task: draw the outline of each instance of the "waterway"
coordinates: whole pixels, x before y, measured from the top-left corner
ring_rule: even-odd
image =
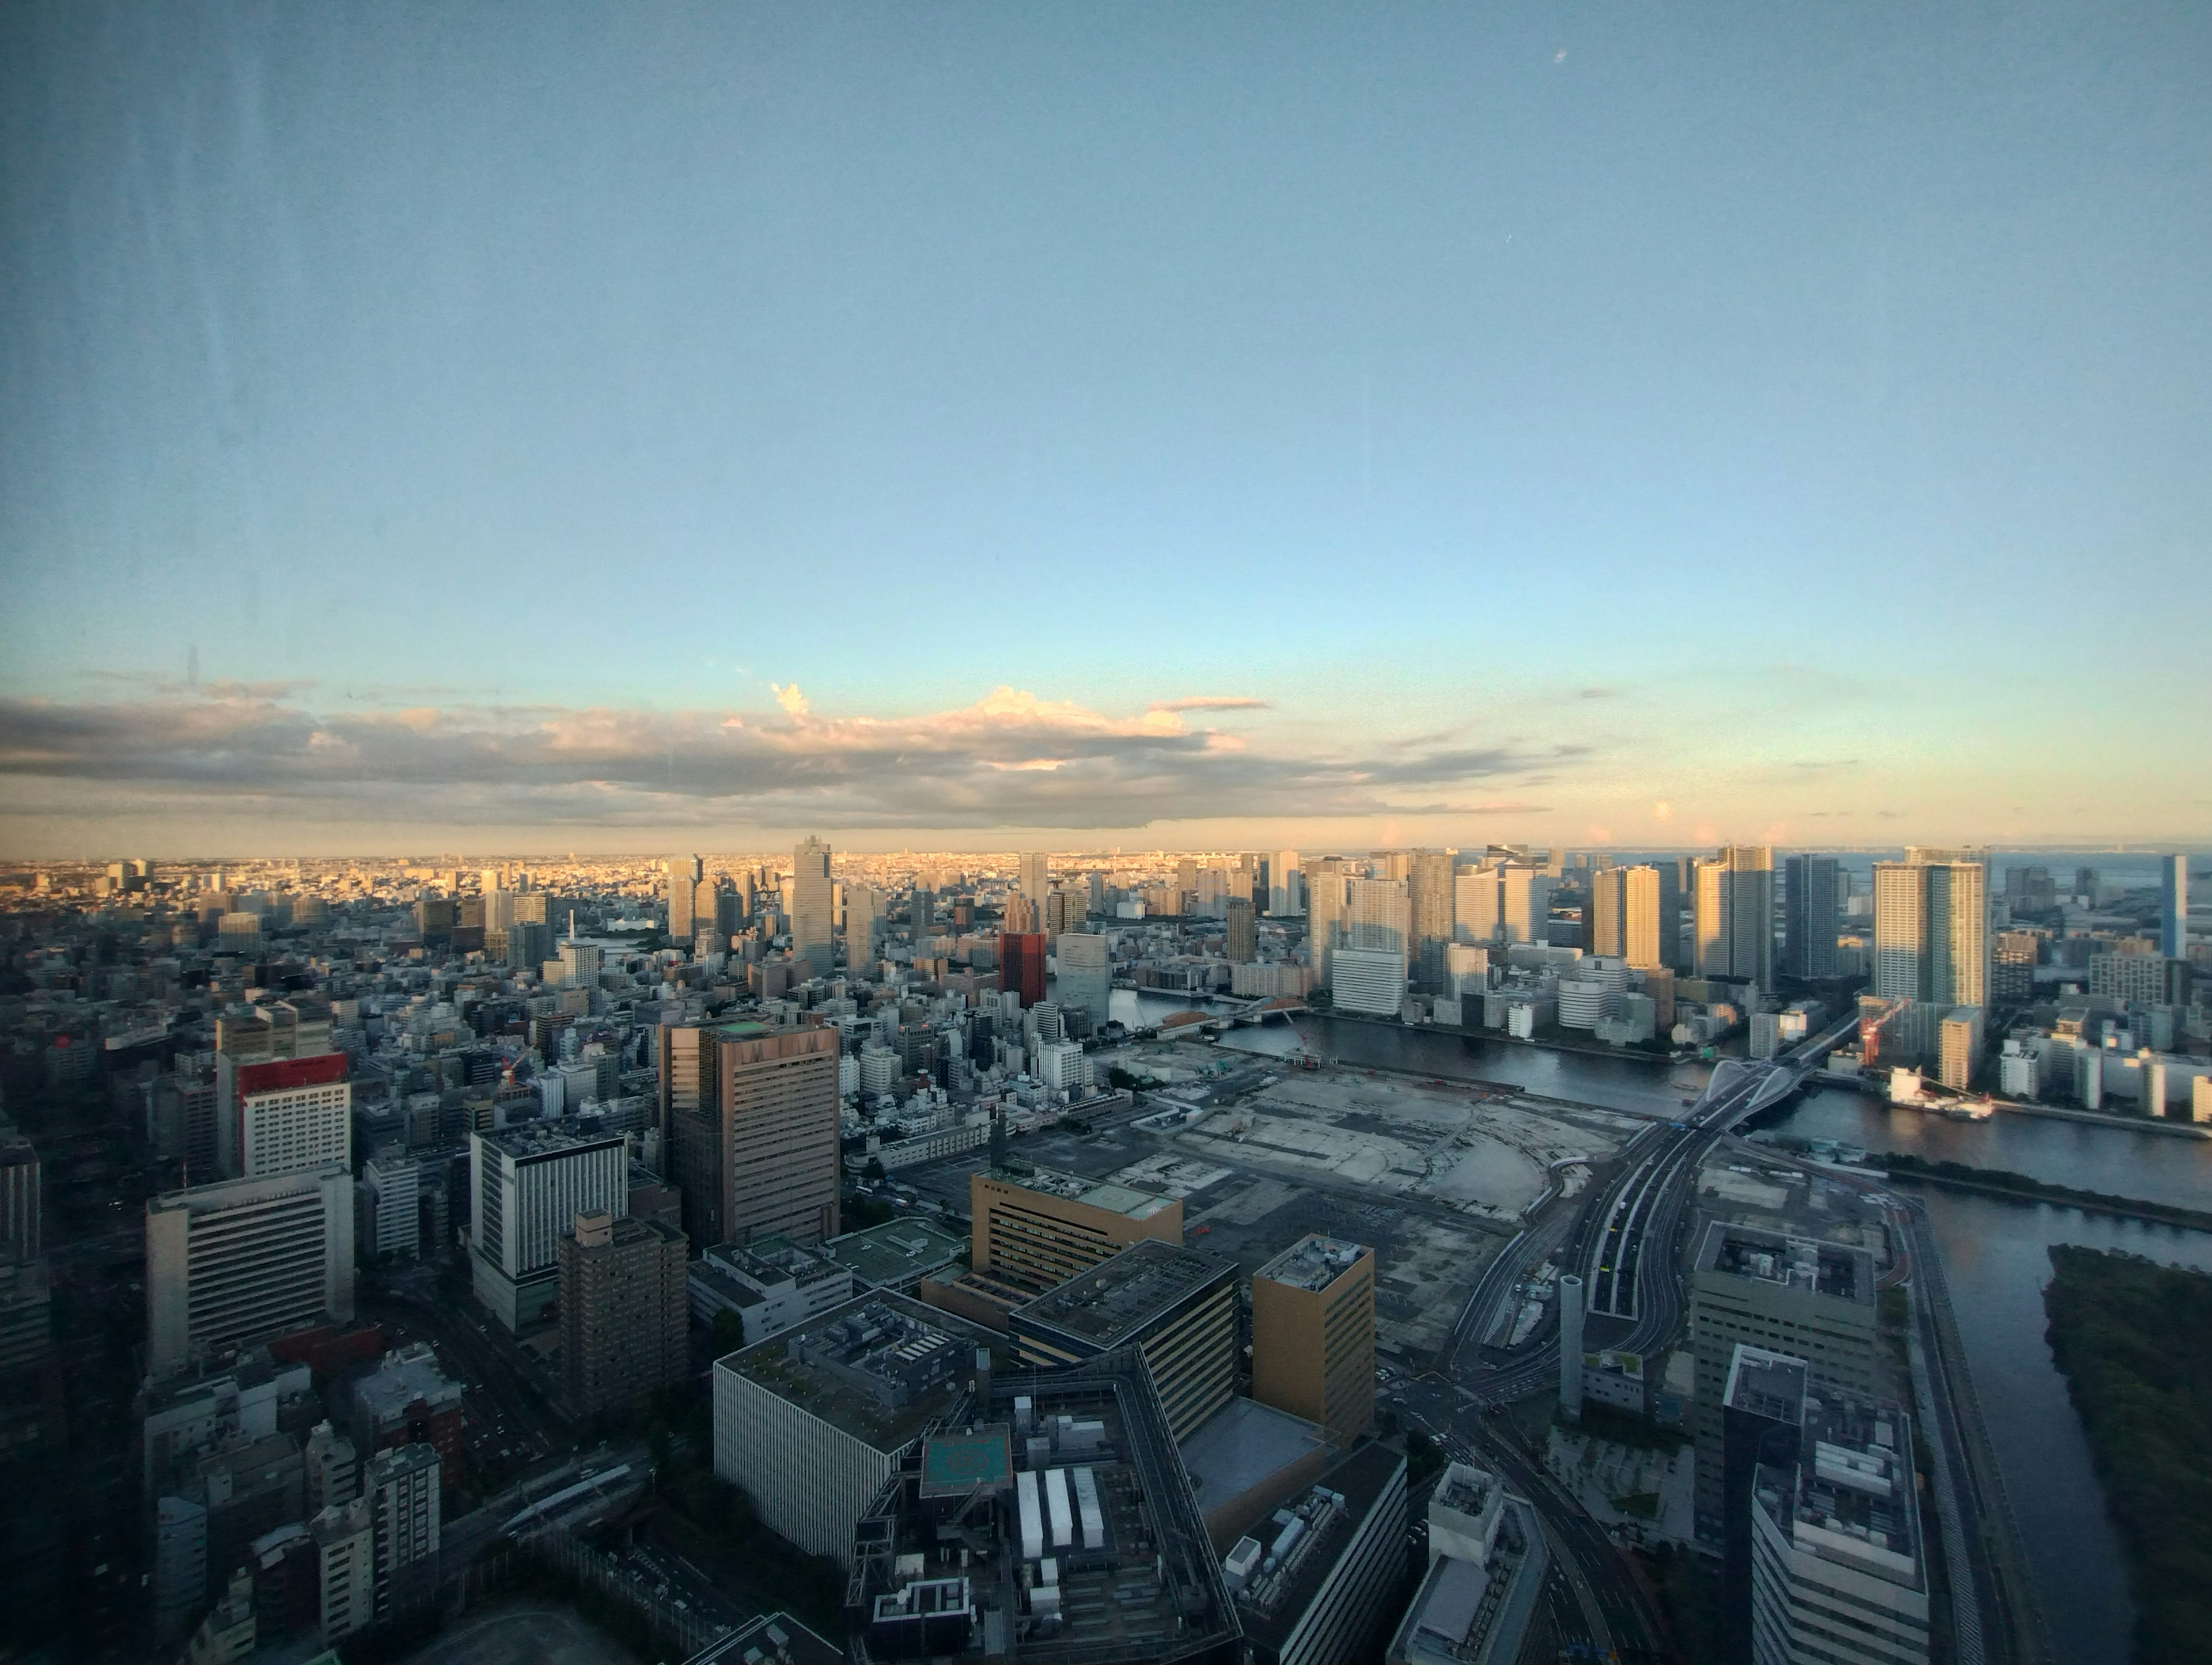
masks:
[[[2087,1443],[2045,1341],[2041,1293],[2050,1277],[2048,1249],[2061,1242],[2119,1249],[2212,1271],[2212,1234],[2084,1214],[2069,1208],[1931,1191],[1923,1193],[1942,1255],[1971,1374],[2049,1622],[2055,1657],[2073,1665],[2126,1665],[2134,1617],[2118,1540],[2106,1517]],[[1795,1100],[1771,1125],[1776,1132],[2017,1171],[2053,1182],[2200,1208],[2212,1207],[2212,1143],[2010,1114],[1979,1124],[1948,1121],[1838,1089],[1820,1089]],[[1223,1048],[1281,1055],[1305,1049],[1353,1066],[1387,1067],[1449,1079],[1508,1083],[1538,1094],[1634,1111],[1673,1112],[1703,1089],[1709,1066],[1586,1056],[1479,1038],[1307,1015],[1295,1023],[1231,1031]],[[1148,1024],[1188,1004],[1117,991],[1115,1017]]]

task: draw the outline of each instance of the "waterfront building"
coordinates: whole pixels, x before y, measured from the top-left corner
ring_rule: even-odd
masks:
[[[1410,937],[1407,945],[1411,971],[1418,987],[1431,994],[1443,991],[1446,979],[1445,951],[1454,939],[1455,918],[1454,856],[1448,851],[1418,849],[1410,853],[1407,866],[1407,887]]]
[[[1499,933],[1507,943],[1549,944],[1548,921],[1552,897],[1559,882],[1557,874],[1543,872],[1524,864],[1510,862],[1498,868],[1500,888]]]
[[[1500,939],[1503,916],[1503,898],[1500,870],[1486,865],[1456,875],[1454,881],[1454,940],[1459,944],[1487,945]]]
[[[1800,853],[1788,857],[1784,865],[1784,943],[1783,970],[1794,978],[1813,981],[1838,976],[1837,953],[1840,919],[1839,865],[1834,857]]]
[[[1740,1344],[1782,1351],[1805,1359],[1815,1388],[1868,1396],[1877,1384],[1875,1266],[1869,1250],[1716,1220],[1706,1226],[1689,1279],[1691,1342],[1695,1360],[1696,1522],[1699,1537],[1717,1542],[1722,1530],[1723,1437],[1722,1410],[1735,1347]]]
[[[1325,1428],[1333,1440],[1345,1444],[1364,1435],[1372,1421],[1375,1392],[1374,1252],[1368,1247],[1311,1232],[1264,1264],[1251,1278],[1253,1397]]]
[[[1591,955],[1616,957],[1638,969],[1656,968],[1665,963],[1665,933],[1662,929],[1661,873],[1654,866],[1600,869],[1590,875],[1591,893],[1585,951]]]
[[[1111,992],[1111,965],[1109,939],[1104,935],[1074,931],[1060,937],[1057,946],[1054,994],[1058,1004],[1066,1008],[1079,1008],[1089,1013],[1095,1025],[1102,1025],[1109,1019]]]
[[[1240,1348],[1236,1262],[1168,1242],[1139,1242],[1012,1311],[1008,1327],[1017,1363],[1046,1370],[1077,1363],[1121,1347],[1135,1347],[1144,1355],[1172,1438],[1182,1440],[1228,1401],[1235,1389]]]
[[[1316,987],[1331,987],[1331,955],[1337,944],[1340,922],[1345,907],[1346,885],[1351,877],[1347,864],[1339,857],[1307,857],[1304,870],[1309,939],[1309,961]]]
[[[252,1345],[325,1320],[349,1321],[354,1314],[354,1192],[351,1175],[342,1164],[327,1164],[319,1168],[258,1178],[229,1180],[166,1194],[146,1203],[145,1245],[149,1334],[147,1373],[157,1378],[222,1350]]]
[[[1884,999],[1911,1000],[1939,1006],[1981,1006],[1988,1001],[1987,852],[1910,848],[1904,861],[1875,864],[1875,946],[1871,994]]]
[[[1256,926],[1252,905],[1249,898],[1231,895],[1224,902],[1225,933],[1224,956],[1232,964],[1249,963],[1257,959]]]
[[[628,1200],[627,1136],[571,1121],[532,1123],[469,1135],[471,1178],[471,1262],[474,1291],[479,1301],[511,1331],[523,1328],[544,1316],[558,1294],[557,1243],[579,1212],[623,1212]]]
[[[2185,854],[2171,854],[2160,858],[2160,954],[2167,960],[2185,960],[2188,955],[2188,856]]]
[[[1771,852],[1768,847],[1729,846],[1697,865],[1694,903],[1697,973],[1702,978],[1753,982],[1763,990],[1771,990],[1775,982],[1773,875]]]

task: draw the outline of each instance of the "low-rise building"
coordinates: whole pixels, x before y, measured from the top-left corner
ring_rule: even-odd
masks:
[[[956,1274],[969,1255],[969,1241],[920,1218],[895,1219],[831,1239],[821,1245],[821,1252],[851,1273],[857,1286],[911,1294],[924,1279],[950,1270]]]
[[[746,1245],[721,1245],[708,1249],[689,1269],[690,1311],[702,1324],[711,1325],[717,1312],[731,1311],[742,1325],[742,1345],[750,1346],[850,1300],[855,1290],[853,1272],[820,1248],[802,1247],[777,1234]]]
[[[439,1451],[446,1485],[458,1485],[463,1448],[463,1385],[446,1376],[429,1342],[418,1341],[386,1353],[376,1370],[352,1383],[350,1434],[356,1458],[364,1464],[383,1449],[423,1443]]]

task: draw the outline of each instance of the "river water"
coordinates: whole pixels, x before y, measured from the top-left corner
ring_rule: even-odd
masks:
[[[2060,1243],[2117,1249],[2212,1271],[2212,1235],[2082,1213],[2066,1208],[1931,1191],[1922,1193],[1942,1252],[1970,1371],[2048,1619],[2055,1657],[2069,1665],[2127,1665],[2134,1615],[2118,1539],[2106,1517],[2087,1446],[2045,1340],[2041,1293],[2050,1277],[2048,1249]],[[1975,1124],[1946,1121],[1837,1089],[1804,1094],[1771,1125],[1775,1131],[2021,1172],[2050,1182],[2212,1209],[2212,1143],[2010,1114]],[[1704,1087],[1709,1067],[1583,1056],[1490,1040],[1307,1015],[1297,1024],[1231,1031],[1223,1047],[1280,1055],[1306,1048],[1345,1064],[1516,1085],[1534,1093],[1628,1110],[1675,1111]],[[1117,991],[1114,1017],[1150,1024],[1188,1004]]]

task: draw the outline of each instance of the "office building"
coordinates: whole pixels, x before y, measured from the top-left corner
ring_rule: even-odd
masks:
[[[239,1064],[234,1072],[236,1145],[225,1166],[236,1177],[256,1178],[316,1168],[330,1163],[349,1164],[352,1097],[348,1057],[341,1052]]]
[[[716,1475],[744,1490],[762,1522],[808,1553],[832,1557],[849,1569],[854,1561],[854,1522],[866,1511],[905,1452],[933,1422],[949,1418],[966,1401],[993,1334],[902,1297],[878,1292],[862,1297],[755,1346],[723,1356],[714,1366],[714,1459]]]
[[[2089,995],[2094,999],[2110,1001],[2123,1007],[2180,1003],[2171,1000],[2173,981],[2169,971],[2170,963],[2161,956],[2139,953],[2100,953],[2090,955],[2087,966]]]
[[[1431,1494],[1428,1510],[1428,1566],[1384,1656],[1389,1665],[1514,1665],[1527,1639],[1550,1565],[1543,1531],[1533,1506],[1489,1472],[1457,1461],[1449,1464]]]
[[[789,928],[793,961],[805,961],[813,976],[828,977],[836,970],[835,909],[830,847],[820,839],[810,836],[795,846]]]
[[[1814,1389],[1804,1361],[1770,1350],[1740,1346],[1732,1361],[1724,1404],[1727,1433],[1723,1633],[1730,1657],[1760,1665],[1924,1665],[1930,1656],[1930,1603],[1908,1417],[1894,1403]]]
[[[1252,1397],[1325,1428],[1332,1440],[1345,1444],[1364,1435],[1372,1421],[1375,1391],[1374,1252],[1368,1247],[1312,1232],[1272,1259],[1251,1276]]]
[[[32,1142],[5,1120],[0,1120],[0,1259],[35,1260],[43,1253],[42,1167]]]
[[[2166,960],[2184,960],[2188,955],[2188,856],[2185,854],[2171,854],[2160,858],[2160,954]]]
[[[557,1295],[557,1242],[579,1212],[623,1212],[628,1198],[627,1136],[571,1121],[528,1123],[490,1133],[470,1133],[472,1209],[470,1241],[472,1278],[477,1297],[511,1330],[523,1328],[544,1316]]]
[[[1304,911],[1303,875],[1299,854],[1296,850],[1279,850],[1272,854],[1269,865],[1268,913],[1276,916],[1293,915]]]
[[[1109,1182],[1039,1170],[1018,1176],[1001,1171],[979,1171],[970,1177],[971,1268],[1035,1293],[1042,1293],[1147,1237],[1177,1246],[1182,1243],[1182,1201]]]
[[[1630,966],[1644,970],[1666,965],[1669,953],[1661,871],[1652,866],[1601,869],[1593,873],[1586,951],[1593,955],[1620,958]]]
[[[1838,975],[1838,942],[1841,914],[1840,871],[1837,860],[1831,856],[1800,854],[1790,856],[1784,862],[1784,939],[1783,969],[1790,977],[1808,981],[1832,979]]]
[[[342,1164],[320,1168],[262,1178],[225,1181],[163,1194],[146,1204],[145,1249],[149,1331],[148,1373],[158,1378],[221,1350],[250,1345],[326,1320],[350,1320],[354,1311],[353,1177]]]
[[[1331,952],[1331,1003],[1340,1011],[1390,1017],[1401,1012],[1407,992],[1407,957],[1403,951],[1339,946]]]
[[[1405,1574],[1407,1522],[1406,1460],[1388,1446],[1367,1442],[1332,1467],[1314,1486],[1285,1503],[1235,1542],[1223,1559],[1224,1581],[1234,1601],[1254,1665],[1346,1665],[1376,1657]]]
[[[874,965],[884,935],[884,904],[881,893],[871,886],[848,882],[843,888],[847,966],[856,971]]]
[[[1228,1401],[1235,1389],[1240,1346],[1236,1262],[1176,1244],[1147,1240],[1133,1245],[1011,1312],[1009,1330],[1017,1363],[1042,1370],[1055,1369],[1123,1347],[1136,1347],[1146,1358],[1171,1437],[1181,1441]]]
[[[1073,932],[1061,937],[1057,945],[1054,994],[1058,1004],[1066,1009],[1079,1009],[1089,1013],[1095,1027],[1109,1020],[1112,983],[1109,939],[1105,935]]]
[[[621,1218],[602,1212],[580,1212],[558,1243],[562,1396],[569,1413],[580,1418],[629,1409],[646,1394],[682,1379],[687,1364],[687,1241],[680,1231],[662,1223]]]
[[[573,933],[561,941],[558,950],[559,975],[557,981],[567,987],[588,989],[597,987],[603,969],[603,951],[599,945],[574,938]]]
[[[413,1443],[380,1451],[362,1469],[361,1494],[372,1516],[373,1600],[377,1621],[384,1622],[421,1607],[435,1599],[438,1586],[442,1480],[440,1454],[428,1443]]]
[[[1815,1388],[1865,1396],[1876,1389],[1875,1267],[1867,1249],[1783,1235],[1760,1228],[1717,1221],[1708,1224],[1690,1276],[1690,1331],[1695,1363],[1696,1519],[1699,1537],[1717,1542],[1722,1527],[1723,1428],[1721,1413],[1735,1348],[1739,1344],[1784,1352],[1804,1359]]]
[[[996,941],[1000,959],[1000,989],[1015,994],[1022,1009],[1031,1007],[1046,999],[1048,969],[1048,939],[1041,930],[1002,932]]]
[[[462,1383],[446,1376],[429,1342],[418,1340],[385,1353],[375,1369],[351,1383],[348,1430],[356,1460],[364,1463],[380,1453],[409,1445],[427,1445],[439,1453],[447,1485],[459,1484],[463,1451],[464,1395]]]
[[[364,1262],[418,1259],[422,1252],[420,1212],[422,1170],[419,1164],[396,1145],[386,1145],[363,1164],[357,1190],[356,1217],[358,1255]]]
[[[374,1510],[366,1498],[325,1508],[308,1522],[308,1531],[314,1547],[319,1637],[326,1646],[375,1623],[375,1538]]]
[[[1723,848],[1714,858],[1700,860],[1696,867],[1694,908],[1697,973],[1700,977],[1753,983],[1764,991],[1775,987],[1774,899],[1771,850],[1767,847],[1731,846]]]
[[[1304,870],[1308,923],[1309,959],[1316,987],[1330,987],[1331,956],[1336,945],[1350,873],[1346,864],[1339,857],[1308,857]]]
[[[2002,1007],[2027,1005],[2034,995],[2034,970],[2039,962],[2045,933],[2035,930],[2009,930],[1993,933],[1990,978],[1990,994],[1992,1003]]]
[[[921,1218],[903,1218],[847,1233],[820,1245],[820,1254],[851,1273],[854,1294],[874,1288],[897,1293],[911,1293],[925,1279],[940,1276],[957,1277],[969,1255],[969,1242]]]
[[[1522,863],[1509,863],[1498,869],[1500,889],[1498,934],[1508,943],[1548,944],[1549,915],[1553,896],[1559,884],[1557,875],[1542,872]]]
[[[1454,879],[1455,912],[1454,936],[1456,943],[1485,946],[1500,939],[1503,919],[1502,876],[1497,867],[1483,866],[1457,874]]]
[[[673,1181],[681,1193],[685,1236],[700,1248],[777,1233],[803,1243],[836,1236],[839,1188],[839,1031],[823,1025],[780,1030],[756,1022],[738,1021],[702,1027],[661,1030],[662,1114]]]
[[[811,1249],[772,1234],[747,1245],[725,1244],[710,1249],[688,1268],[688,1297],[690,1314],[710,1328],[718,1312],[728,1311],[738,1320],[742,1346],[750,1346],[850,1301],[857,1291],[851,1267],[826,1252],[835,1243],[850,1243],[851,1234]],[[895,1220],[872,1229],[879,1232],[898,1230],[904,1223]],[[943,1260],[957,1258],[957,1239]]]
[[[1252,963],[1257,957],[1256,925],[1252,904],[1248,898],[1232,896],[1224,902],[1225,933],[1224,955],[1232,963]]]
[[[1047,853],[1029,852],[1018,855],[1017,884],[1019,889],[1032,904],[1040,908],[1050,890],[1049,856]]]
[[[1940,1085],[1958,1091],[1968,1090],[1981,1066],[1984,1054],[1984,1007],[1957,1007],[1940,1019],[1938,1039],[1938,1068]]]
[[[1234,1613],[1176,1455],[1134,1349],[1122,1349],[1052,1374],[1005,1373],[980,1382],[963,1425],[934,1431],[900,1463],[897,1484],[881,1487],[854,1527],[848,1650],[855,1665],[927,1657],[951,1665],[1014,1659],[1032,1665],[1235,1665],[1244,1657]],[[939,1547],[957,1538],[966,1562],[944,1556]]]
[[[1454,858],[1450,852],[1421,849],[1410,852],[1407,865],[1407,887],[1410,936],[1407,946],[1412,976],[1420,989],[1432,994],[1443,991],[1445,975],[1444,953],[1454,937],[1455,909]]]
[[[665,889],[668,921],[667,934],[671,941],[690,941],[695,933],[695,902],[697,885],[702,875],[702,865],[698,855],[672,857],[664,864],[666,877]]]

